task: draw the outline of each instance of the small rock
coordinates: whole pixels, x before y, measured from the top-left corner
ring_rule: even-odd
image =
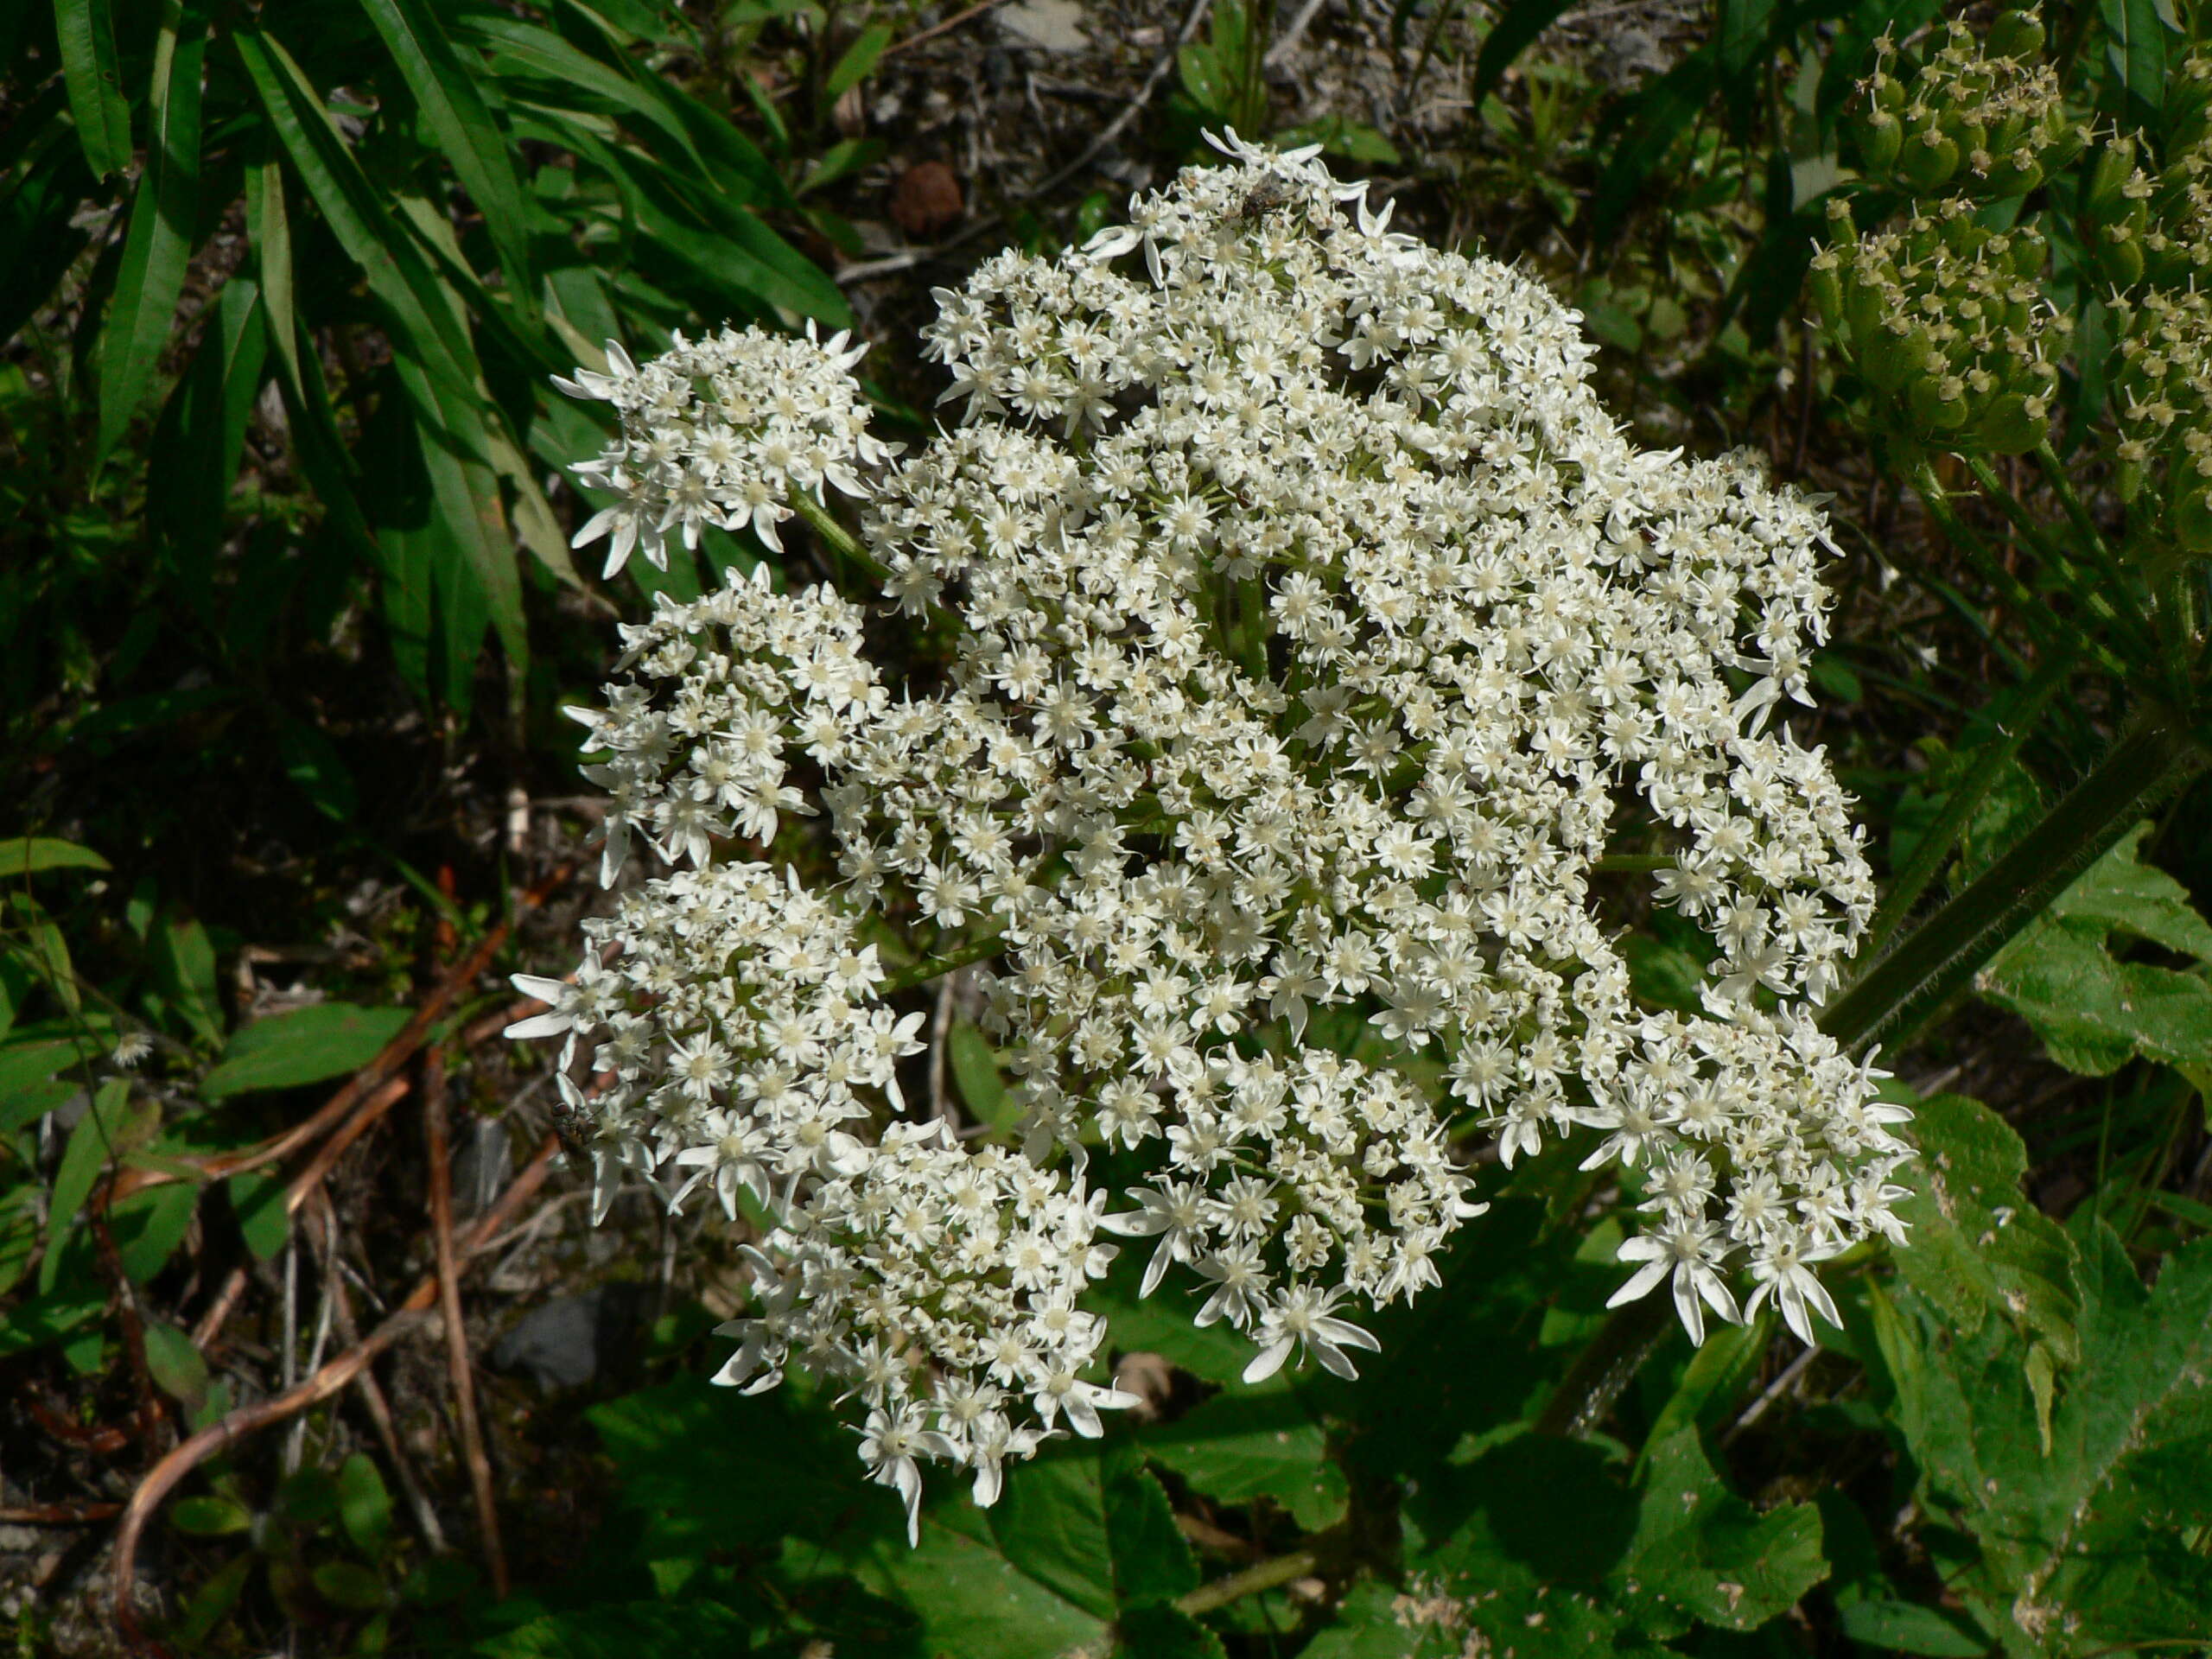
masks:
[[[1002,7],[995,14],[1001,27],[1027,44],[1055,53],[1082,52],[1090,44],[1083,29],[1085,10],[1077,0],[1017,0]]]
[[[549,1301],[527,1313],[491,1351],[491,1362],[496,1369],[528,1375],[545,1391],[582,1386],[616,1364],[636,1331],[643,1292],[636,1286],[612,1283]]]
[[[893,187],[889,208],[890,216],[906,235],[918,240],[927,240],[957,225],[965,212],[964,197],[957,177],[947,164],[938,160],[918,163],[899,175]]]

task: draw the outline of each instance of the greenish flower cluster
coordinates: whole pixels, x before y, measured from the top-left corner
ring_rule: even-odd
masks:
[[[2067,116],[2056,75],[2037,59],[2044,45],[2044,27],[2031,13],[2013,10],[2002,15],[1981,40],[1962,22],[1952,21],[1938,46],[1915,72],[1891,38],[1878,43],[1876,67],[1861,86],[1865,98],[1855,117],[1856,134],[1868,176],[1918,198],[1948,190],[1987,200],[2024,195],[2064,168],[2081,152],[2085,137]]]
[[[1859,232],[1849,203],[1830,203],[1830,245],[1815,257],[1810,277],[1816,304],[1873,395],[1877,419],[1897,435],[1921,445],[1985,453],[2024,454],[2045,440],[2059,375],[2054,361],[2070,339],[2071,321],[2044,301],[2038,282],[2049,250],[2034,228],[1993,229],[1985,208],[2032,192],[2080,156],[2088,135],[2069,118],[2056,74],[2039,60],[2044,29],[2031,13],[2005,12],[1982,39],[1955,21],[1917,65],[1891,38],[1881,41],[1853,122],[1867,179],[1905,196],[1910,207],[1902,223]]]
[[[2033,228],[1994,232],[1976,219],[1970,200],[1955,195],[1916,213],[1901,226],[1853,238],[1850,207],[1839,199],[1830,207],[1834,245],[1815,257],[1811,276],[1816,302],[1893,424],[1904,434],[1949,447],[2013,454],[2032,449],[2045,435],[2058,374],[2051,356],[2065,348],[2072,321],[2044,302],[2037,279],[2047,259],[2046,242]]]

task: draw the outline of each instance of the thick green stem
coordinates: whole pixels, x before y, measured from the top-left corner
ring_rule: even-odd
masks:
[[[1580,1436],[1595,1427],[1672,1329],[1673,1298],[1663,1287],[1615,1309],[1580,1355],[1535,1423],[1536,1433],[1555,1436]]]
[[[876,995],[887,997],[997,955],[1003,947],[1003,937],[994,933],[967,943],[942,957],[927,958],[900,972],[891,975],[877,988]]]
[[[830,514],[824,505],[803,490],[794,489],[787,499],[796,512],[836,555],[879,581],[885,575],[881,566],[862,546],[857,538]]]
[[[2130,677],[2129,666],[2079,623],[2058,614],[2016,574],[2007,569],[1980,538],[1952,509],[1948,496],[1929,467],[1923,461],[1913,470],[1913,480],[1930,517],[2051,653],[2075,646],[2089,652],[2107,671],[2123,680]],[[2117,624],[2108,605],[2103,608],[2107,620]]]
[[[1312,1575],[1322,1563],[1319,1535],[1308,1546],[1268,1559],[1185,1594],[1173,1604],[1179,1611],[1195,1618],[1239,1600]]]
[[[1915,929],[1897,949],[1821,1012],[1820,1026],[1847,1049],[1902,1039],[1960,989],[2164,795],[2202,768],[2209,759],[2183,720],[2161,709],[2139,716],[2100,764],[2000,859]]]
[[[2101,580],[2088,577],[2061,546],[2050,538],[2042,524],[2008,491],[1985,459],[1967,456],[1966,463],[1973,476],[2043,562],[2066,583],[2069,592],[2099,620],[2122,632],[2139,652],[2153,649],[2154,635],[2126,579],[2092,526],[2086,534],[2084,550],[2101,567]]]
[[[1995,740],[1985,745],[1968,773],[1948,794],[1943,808],[1892,885],[1860,950],[1872,962],[1891,939],[1924,891],[1948,861],[1970,819],[2058,693],[2065,688],[2078,664],[2077,654],[2069,650],[2050,662],[2031,681],[2008,721],[1999,725]]]

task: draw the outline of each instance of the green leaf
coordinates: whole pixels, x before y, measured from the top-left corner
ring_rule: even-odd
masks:
[[[37,1255],[42,1234],[35,1204],[36,1188],[26,1182],[0,1198],[0,1295],[3,1295],[22,1281]]]
[[[333,1605],[349,1611],[369,1612],[385,1605],[387,1593],[378,1575],[365,1567],[349,1561],[331,1561],[315,1567],[311,1578],[318,1594]]]
[[[892,39],[893,30],[889,22],[880,21],[870,23],[840,56],[823,82],[824,97],[833,101],[867,77]]]
[[[1704,110],[1713,89],[1716,73],[1713,47],[1709,45],[1694,51],[1635,96],[1627,107],[1625,131],[1610,157],[1592,201],[1591,235],[1599,245],[1611,239],[1627,212],[1643,191],[1646,179],[1660,166],[1680,137]]]
[[[341,1002],[326,1002],[253,1022],[234,1034],[220,1063],[203,1080],[202,1093],[210,1101],[253,1090],[293,1087],[351,1073],[368,1063],[406,1024],[410,1015],[405,1009],[364,1007]]]
[[[0,879],[14,879],[51,869],[81,868],[105,871],[111,868],[101,855],[92,850],[63,840],[38,837],[0,838]]]
[[[2066,1656],[2199,1636],[2212,1624],[2212,1565],[2192,1543],[2202,1522],[2202,1493],[2212,1488],[2212,1240],[2174,1251],[2147,1292],[2117,1234],[2094,1220],[2082,1230],[2081,1356],[2050,1412],[2050,1449],[2046,1454],[2019,1334],[1996,1320],[1974,1333],[1960,1333],[1912,1291],[1899,1292],[1883,1346],[1899,1387],[1895,1418],[1921,1471],[1923,1501],[1975,1537],[1980,1554],[1955,1581],[1981,1624],[2018,1655]]]
[[[156,1385],[188,1408],[197,1407],[206,1396],[210,1379],[205,1359],[184,1332],[160,1320],[147,1319],[143,1330],[148,1370]]]
[[[1225,1503],[1244,1503],[1264,1496],[1281,1504],[1304,1532],[1315,1532],[1343,1518],[1349,1491],[1342,1471],[1328,1459],[1325,1436],[1285,1375],[1280,1374],[1258,1388],[1234,1385],[1169,1423],[1142,1429],[1138,1437],[1147,1455],[1183,1478],[1193,1490]]]
[[[252,1526],[252,1515],[242,1505],[226,1497],[201,1496],[181,1499],[169,1509],[169,1522],[176,1530],[195,1536],[220,1536],[247,1531]]]
[[[54,0],[55,23],[69,105],[86,162],[95,178],[105,178],[128,167],[133,153],[129,105],[123,92],[109,0]]]
[[[196,7],[181,0],[164,0],[149,101],[151,122],[147,163],[136,190],[108,320],[100,337],[99,423],[95,458],[110,452],[145,398],[175,315],[194,239],[199,197],[201,97],[207,20]]]
[[[82,1078],[65,1076],[66,1071],[100,1058],[101,1047],[83,1039],[18,1040],[0,1049],[0,1133],[11,1133],[64,1104],[82,1087]]]
[[[1827,1576],[1820,1512],[1810,1503],[1786,1503],[1761,1514],[1726,1489],[1708,1461],[1695,1428],[1685,1428],[1645,1453],[1643,1478],[1644,1493],[1635,1541],[1619,1571],[1626,1598],[1648,1630],[1662,1638],[1678,1634],[1690,1618],[1722,1629],[1749,1631],[1785,1611]]]
[[[125,1275],[134,1283],[145,1283],[159,1273],[184,1239],[196,1205],[199,1190],[192,1185],[171,1182],[139,1193],[114,1205],[108,1219]]]
[[[2181,884],[2139,859],[2150,825],[2134,828],[2053,900],[2039,917],[1993,959],[1976,983],[1984,995],[2028,1020],[2062,1065],[2090,1075],[2105,1075],[2136,1054],[2183,1067],[2212,1065],[2212,981],[2202,969],[2212,962],[2212,926],[2194,911]],[[2137,940],[2197,959],[2198,968],[2185,972],[2126,955]]]
[[[264,1170],[251,1170],[230,1177],[226,1184],[233,1211],[248,1247],[257,1260],[270,1261],[283,1249],[289,1235],[289,1216],[284,1201],[287,1184],[281,1177]]]
[[[196,1034],[211,1045],[221,1041],[223,1020],[217,982],[217,966],[213,948],[204,927],[195,920],[185,918],[166,920],[156,932],[149,959],[155,983],[169,1009],[184,1018]]]
[[[887,1541],[855,1567],[864,1581],[906,1600],[921,1618],[925,1652],[957,1654],[963,1659],[1030,1659],[1104,1645],[1110,1596],[1102,1596],[1098,1576],[1108,1570],[1103,1554],[1092,1560],[1087,1573],[1079,1560],[1063,1554],[1075,1537],[1086,1536],[1103,1545],[1103,1533],[1030,1510],[1040,1530],[1015,1559],[1004,1548],[1001,1529],[969,1504],[957,1502],[925,1516],[919,1547],[909,1552],[903,1535]],[[1084,1586],[1080,1603],[1063,1592],[1071,1583]],[[1039,1579],[1030,1568],[1057,1567],[1053,1579]]]
[[[356,1452],[345,1459],[337,1473],[340,1520],[350,1541],[372,1560],[381,1560],[389,1545],[394,1503],[375,1464],[365,1455]]]
[[[1500,84],[1510,67],[1569,7],[1573,0],[1510,0],[1497,16],[1478,55],[1470,90],[1465,95],[1471,107],[1477,106]]]
[[[72,1332],[99,1317],[107,1308],[108,1298],[105,1287],[91,1292],[70,1289],[51,1294],[41,1293],[36,1299],[11,1307],[0,1316],[0,1358],[10,1357],[66,1338]]]
[[[2075,1325],[2079,1315],[2073,1243],[2060,1228],[2040,1213],[2021,1191],[2028,1164],[2026,1147],[2008,1124],[1977,1103],[1960,1096],[1940,1096],[1918,1103],[1913,1128],[1922,1153],[1897,1173],[1912,1193],[1897,1205],[1897,1215],[1907,1224],[1909,1243],[1893,1255],[1902,1276],[1965,1332],[1978,1332],[1993,1312],[2069,1361],[2076,1352]]]
[[[499,255],[507,292],[526,312],[534,308],[537,283],[527,239],[541,214],[531,209],[514,169],[509,143],[498,127],[475,82],[434,15],[421,0],[361,0],[457,178],[471,195]]]
[[[2159,137],[2170,73],[2168,25],[2160,0],[2099,0],[2098,14],[2107,35],[2107,64],[2120,97],[2126,123],[2156,137]]]
[[[1010,1103],[995,1052],[980,1031],[963,1020],[952,1025],[947,1037],[950,1065],[965,1105],[977,1122],[1000,1130],[1014,1127],[1020,1110]]]
[[[128,1082],[112,1078],[99,1084],[89,1109],[72,1130],[53,1180],[48,1220],[47,1250],[40,1274],[39,1289],[41,1296],[54,1291],[64,1256],[60,1248],[109,1160],[145,1136],[147,1111],[158,1123],[159,1108],[143,1102],[135,1122],[131,1112]]]
[[[747,1621],[740,1613],[713,1601],[688,1600],[677,1602],[649,1601],[601,1605],[542,1616],[496,1636],[482,1639],[468,1650],[486,1659],[639,1659],[639,1656],[696,1654],[716,1659],[738,1659],[750,1648]]]
[[[1226,1659],[1220,1637],[1192,1617],[1166,1603],[1152,1603],[1127,1610],[1116,1623],[1116,1659]]]
[[[1933,1608],[1897,1599],[1880,1599],[1853,1602],[1840,1608],[1840,1622],[1845,1634],[1856,1643],[1886,1652],[1929,1656],[1933,1659],[1983,1659],[1992,1644],[1956,1618]]]

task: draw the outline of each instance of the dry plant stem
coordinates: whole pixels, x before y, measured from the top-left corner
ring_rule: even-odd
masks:
[[[111,1518],[122,1510],[122,1504],[106,1500],[39,1505],[0,1507],[0,1524],[41,1526],[68,1526],[89,1524]]]
[[[430,1505],[412,1464],[397,1436],[390,1406],[372,1369],[363,1369],[354,1382],[423,1541],[434,1554],[445,1554],[448,1545],[434,1508]],[[343,1272],[333,1274],[332,1291],[338,1331],[350,1350],[361,1340]],[[331,1214],[327,1195],[320,1195],[319,1209]]]
[[[489,1576],[497,1599],[504,1599],[509,1592],[507,1568],[501,1541],[492,1471],[477,1412],[472,1364],[460,1294],[457,1254],[454,1239],[446,1077],[442,1058],[434,1047],[425,1057],[423,1107],[431,1219],[435,1243],[440,1303],[456,1413]]]
[[[280,1395],[240,1407],[175,1448],[149,1471],[125,1506],[118,1528],[111,1572],[112,1617],[118,1632],[131,1648],[144,1654],[167,1656],[168,1650],[143,1632],[132,1602],[138,1543],[147,1522],[172,1491],[200,1464],[246,1435],[283,1421],[327,1399],[348,1385],[371,1363],[404,1336],[428,1323],[428,1312],[438,1297],[439,1277],[435,1274],[417,1282],[404,1302],[363,1341],[327,1363],[312,1376]],[[473,1224],[458,1247],[461,1260],[478,1255],[542,1185],[561,1143],[550,1134],[501,1198]]]
[[[251,1149],[211,1156],[197,1162],[202,1176],[211,1180],[256,1168],[283,1159],[346,1119],[356,1108],[394,1078],[456,999],[486,969],[521,915],[541,906],[570,880],[577,865],[569,861],[517,898],[512,914],[499,921],[423,1001],[400,1032],[365,1066],[308,1118]],[[99,1201],[103,1208],[140,1190],[183,1179],[163,1170],[130,1169],[118,1174]]]
[[[137,1288],[124,1270],[105,1213],[96,1208],[90,1211],[90,1221],[102,1262],[114,1282],[124,1352],[138,1400],[135,1410],[138,1433],[149,1459],[159,1453],[164,1413],[152,1381],[145,1351],[143,1324],[137,1297]]]

